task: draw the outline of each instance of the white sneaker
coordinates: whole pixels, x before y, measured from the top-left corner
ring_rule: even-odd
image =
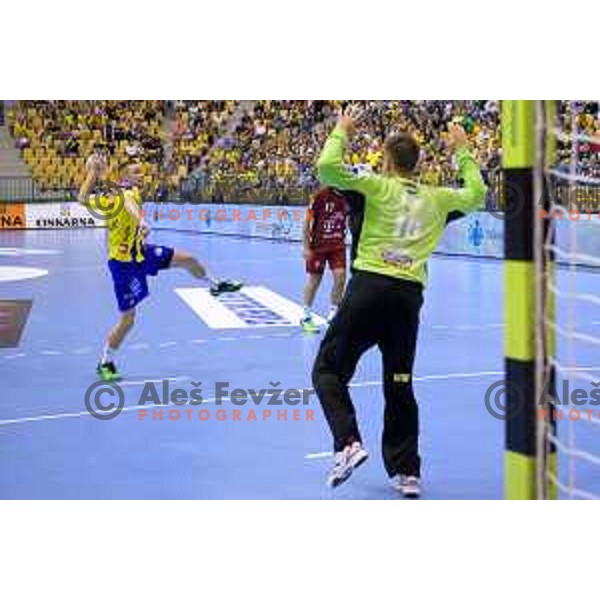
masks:
[[[420,478],[415,476],[397,475],[391,481],[393,488],[401,493],[403,497],[415,499],[421,497],[421,483]]]
[[[335,488],[343,483],[350,477],[354,470],[366,461],[368,457],[368,453],[359,442],[354,442],[353,444],[345,447],[343,451],[336,453],[335,458],[335,462],[327,481],[328,485]]]

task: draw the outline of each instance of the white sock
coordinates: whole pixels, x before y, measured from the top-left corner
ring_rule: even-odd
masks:
[[[306,305],[304,307],[304,317],[306,318],[310,318],[312,315],[311,307]]]
[[[110,362],[114,362],[115,355],[115,351],[110,347],[108,343],[107,342],[104,346],[103,351],[101,362],[101,364],[104,364]]]

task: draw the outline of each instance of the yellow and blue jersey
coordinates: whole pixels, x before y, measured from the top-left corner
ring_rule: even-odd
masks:
[[[92,209],[107,216],[107,246],[109,259],[124,262],[140,262],[144,259],[143,248],[144,237],[135,218],[125,209],[124,202],[116,196],[99,196],[90,198],[90,205]],[[122,190],[123,200],[132,199],[141,209],[142,197],[138,187]]]

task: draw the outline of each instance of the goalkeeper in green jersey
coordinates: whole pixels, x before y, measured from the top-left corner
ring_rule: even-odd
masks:
[[[377,344],[382,354],[385,405],[382,449],[385,468],[395,488],[405,497],[417,497],[421,494],[418,409],[413,390],[413,370],[420,313],[427,276],[427,263],[443,233],[449,214],[471,212],[483,207],[486,190],[478,165],[469,150],[465,131],[458,125],[449,125],[449,138],[464,185],[460,190],[418,184],[416,173],[420,150],[415,138],[406,133],[391,135],[385,140],[383,174],[354,174],[343,165],[344,152],[359,117],[357,110],[352,108],[343,115],[325,144],[317,165],[320,182],[325,186],[358,192],[365,197],[365,213],[352,277],[339,310],[323,340],[313,367],[313,382],[334,439],[335,462],[327,482],[334,487],[344,482],[368,455],[362,444],[353,404],[348,391],[348,384],[363,353]]]

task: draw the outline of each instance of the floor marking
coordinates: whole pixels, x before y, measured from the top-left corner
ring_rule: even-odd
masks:
[[[304,315],[304,308],[292,301],[280,295],[265,287],[259,286],[253,287],[243,288],[243,292],[248,296],[266,306],[289,321],[289,325],[297,326]],[[313,313],[313,320],[318,325],[322,325],[326,324],[326,320],[316,313]]]
[[[91,417],[90,413],[86,409],[85,411],[75,412],[68,412],[45,415],[41,415],[0,420],[0,427],[7,425],[16,425],[26,423],[38,422],[72,418]],[[137,405],[131,405],[129,406],[125,406],[121,411],[121,413],[143,410],[148,410],[148,408],[141,407]],[[202,401],[198,408],[205,404],[213,404],[218,400],[215,398],[210,398]],[[223,397],[220,402],[228,402],[229,400]],[[155,408],[166,408],[161,406]]]
[[[213,297],[207,289],[203,288],[176,288],[175,291],[209,327],[213,329],[244,328],[249,326],[234,313],[221,303],[217,298]]]
[[[151,346],[147,343],[137,343],[129,346],[129,349],[132,350],[138,350],[147,349]]]
[[[92,352],[93,348],[91,347],[86,347],[82,348],[76,349],[73,351],[73,354],[77,355],[81,355],[86,354]]]
[[[304,314],[304,310],[301,306],[263,286],[247,286],[237,293],[224,295],[217,298],[213,297],[206,288],[176,288],[175,291],[211,329],[245,329],[261,327],[283,327],[296,326]],[[321,325],[326,322],[323,318],[315,314],[314,319],[317,324]]]
[[[54,420],[72,418],[79,418],[83,416],[92,416],[86,411],[75,413],[60,413],[19,418],[0,420],[0,426],[19,424],[36,422]],[[123,412],[127,411],[129,407],[124,407]]]
[[[74,418],[86,416],[92,416],[86,411],[74,413],[63,413],[0,420],[0,426],[15,424],[48,420],[54,420],[62,418]],[[438,374],[415,377],[415,381],[436,380],[440,380],[456,378],[471,378],[495,375],[504,375],[503,371],[484,371],[472,373],[460,373]],[[128,381],[118,384],[121,386],[145,385],[147,383],[161,383],[164,379],[154,379],[135,381]],[[350,387],[361,387],[378,386],[382,384],[382,381],[367,381],[350,384]],[[132,410],[138,410],[142,407],[136,406],[124,407],[123,412],[128,412]],[[216,402],[216,398],[204,399],[200,405],[204,404],[211,404]],[[186,376],[170,378],[169,381],[181,381],[190,379]],[[311,389],[298,386],[298,390]],[[229,401],[223,397],[222,401]]]
[[[134,343],[126,347],[126,350],[136,351],[141,350],[147,350],[153,347],[162,349],[175,347],[179,344],[203,344],[218,341],[228,342],[233,341],[243,342],[246,340],[259,340],[275,338],[287,338],[296,337],[301,331],[294,325],[290,331],[262,334],[253,334],[249,335],[241,334],[236,337],[228,336],[209,338],[198,338],[185,341],[172,341],[158,344],[157,346],[151,346],[151,344],[146,342]],[[22,353],[15,355],[1,357],[7,360],[28,356],[33,358],[37,355],[48,356],[62,356],[65,352],[54,350],[44,350],[28,354]],[[95,347],[87,346],[70,351],[72,355],[81,355],[88,354],[94,351]],[[434,325],[429,328],[436,329],[449,329],[452,327],[445,325]],[[503,327],[503,324],[490,324],[482,327]],[[596,370],[592,367],[581,367],[580,369],[584,371]],[[456,325],[455,330],[461,327]]]
[[[202,344],[217,341],[240,341],[249,340],[268,339],[272,337],[288,337],[294,335],[295,331],[290,333],[282,334],[258,335],[242,335],[238,337],[217,337],[210,339],[204,339],[198,338],[180,342],[174,341],[158,344],[157,348],[172,348],[184,343],[193,344]],[[126,350],[136,351],[141,350],[148,350],[152,346],[148,343],[144,342],[142,343],[135,343],[126,347]],[[93,347],[89,346],[73,350],[70,354],[77,355],[89,354],[94,351]],[[65,352],[54,350],[44,350],[36,352],[38,355],[49,356],[62,356]],[[10,360],[11,356],[6,356],[1,358]],[[23,352],[17,357],[26,356]]]
[[[177,345],[177,342],[175,341],[171,341],[173,342],[167,342],[159,344],[158,348],[164,348],[173,347]]]
[[[40,255],[54,255],[61,254],[62,251],[53,250],[35,249],[22,248],[10,247],[0,247],[0,256],[25,256],[29,255],[33,256]]]
[[[24,280],[42,277],[48,274],[48,271],[44,269],[26,267],[8,266],[0,266],[0,283],[19,281]]]
[[[333,456],[335,454],[331,451],[323,451],[325,452],[310,453],[305,455],[305,459],[311,460],[314,459],[328,458]]]
[[[503,328],[505,324],[501,323],[491,323],[487,324],[482,324],[448,325],[438,325],[440,324],[428,325],[431,329],[445,330],[449,329],[459,331],[472,331],[489,329],[496,328]],[[425,322],[424,327],[427,328],[428,326]]]
[[[162,383],[163,381],[176,382],[185,381],[189,380],[189,376],[180,376],[178,377],[174,377],[160,378],[141,380],[127,380],[122,382],[118,382],[119,387],[123,387],[145,385],[148,383]]]
[[[5,360],[11,360],[24,357],[27,355],[24,353],[19,353],[14,355],[4,356]]]

